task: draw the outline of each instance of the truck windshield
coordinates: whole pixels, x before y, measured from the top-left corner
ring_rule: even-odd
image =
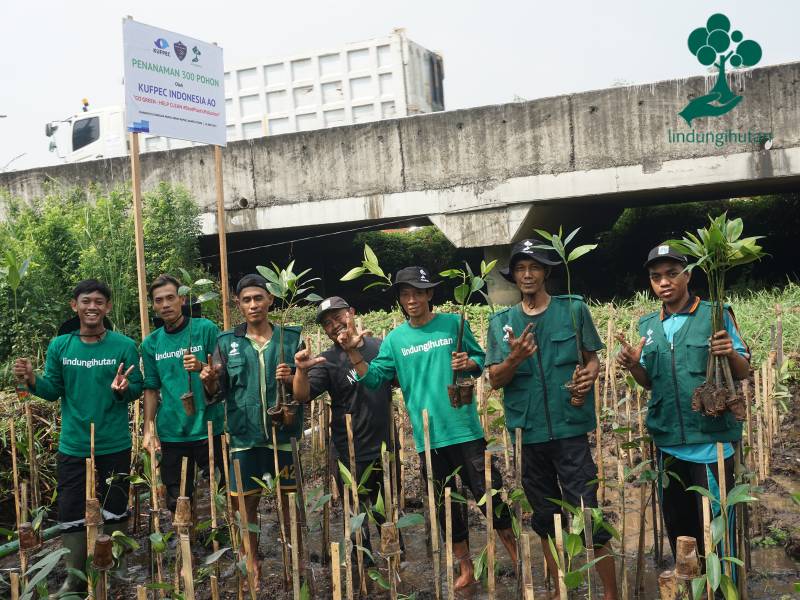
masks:
[[[78,150],[98,140],[100,135],[99,117],[92,117],[74,121],[72,132],[72,148],[73,152]]]

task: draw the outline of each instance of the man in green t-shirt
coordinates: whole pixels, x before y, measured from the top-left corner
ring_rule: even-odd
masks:
[[[742,338],[730,307],[724,307],[724,328],[712,333],[711,321],[712,305],[689,292],[691,271],[686,270],[687,258],[665,243],[651,249],[645,264],[653,293],[663,302],[660,309],[639,319],[640,340],[634,346],[624,342],[617,360],[644,387],[651,390],[646,419],[648,431],[657,449],[660,468],[678,476],[661,489],[661,502],[667,535],[674,555],[678,536],[690,536],[696,538],[699,554],[704,555],[702,496],[685,488],[703,486],[718,498],[720,493],[717,444],[722,443],[727,492],[735,485],[733,449],[732,443],[741,441],[742,425],[727,408],[720,416],[709,416],[693,409],[693,396],[696,388],[705,382],[709,354],[727,362],[733,379],[740,380],[748,377],[750,354]],[[713,503],[713,511],[719,511],[718,503]],[[730,511],[732,531],[734,511]]]
[[[513,245],[508,267],[499,271],[507,280],[516,285],[523,297],[520,303],[495,313],[490,319],[486,362],[492,388],[503,388],[506,425],[513,436],[519,428],[522,433],[522,484],[533,511],[531,526],[540,537],[550,573],[557,573],[556,563],[546,538],[555,536],[554,516],[562,509],[550,499],[562,500],[576,507],[597,507],[596,484],[597,470],[591,454],[587,433],[595,428],[593,384],[599,372],[599,362],[596,352],[603,347],[586,305],[580,296],[549,296],[545,284],[553,265],[560,264],[539,247],[545,243],[535,239],[525,239]],[[593,540],[597,556],[606,556],[597,563],[606,600],[617,599],[615,571],[607,529],[594,530]],[[583,361],[579,362],[579,348]]]
[[[289,524],[289,493],[296,489],[290,441],[292,437],[300,439],[303,422],[302,406],[295,406],[297,411],[292,425],[276,423],[277,439],[272,439],[273,421],[268,411],[275,406],[282,386],[291,391],[295,353],[302,347],[300,327],[282,326],[272,323],[267,315],[275,297],[267,290],[267,280],[257,273],[243,276],[236,286],[236,303],[246,322],[219,335],[214,352],[199,374],[209,403],[224,402],[227,413],[227,428],[230,435],[230,484],[233,495],[244,495],[248,522],[256,525],[258,506],[263,488],[256,480],[265,481],[280,476],[284,522]],[[235,463],[238,459],[242,471],[241,491],[235,473]],[[254,555],[247,560],[252,561],[257,586],[260,574]],[[257,535],[250,531],[250,548],[257,549]],[[274,448],[277,443],[279,474],[275,472]],[[283,362],[281,362],[281,339],[283,344]]]
[[[452,407],[448,394],[448,386],[452,381],[453,370],[479,376],[483,368],[484,355],[467,322],[464,328],[461,352],[455,352],[460,323],[458,314],[433,313],[431,309],[433,289],[439,282],[433,282],[427,269],[415,266],[402,269],[395,275],[394,286],[401,306],[408,318],[406,322],[389,332],[381,345],[377,356],[367,364],[359,346],[368,332],[357,333],[351,316],[347,314],[347,329],[339,334],[339,344],[346,352],[358,376],[365,386],[374,389],[397,378],[402,390],[423,472],[423,479],[427,479],[425,472],[423,410],[428,410],[432,471],[432,477],[439,495],[436,501],[441,533],[445,532],[444,487],[454,485],[453,476],[456,472],[477,501],[486,494],[484,453],[487,446],[474,402],[459,408]],[[463,588],[474,581],[473,567],[469,551],[469,533],[465,519],[459,509],[452,514],[453,553],[460,565],[460,574],[455,583],[455,588]],[[495,529],[516,565],[516,547],[508,506],[500,501],[492,516]],[[498,490],[502,487],[502,477],[493,461],[491,469],[492,488]]]
[[[87,548],[85,525],[86,459],[91,456],[91,424],[94,424],[94,439],[97,497],[101,501],[105,532],[126,531],[128,515],[128,485],[126,481],[131,462],[131,434],[128,416],[128,403],[139,397],[142,387],[142,376],[139,370],[139,358],[135,342],[124,335],[104,329],[104,317],[112,308],[111,293],[107,285],[94,279],[78,282],[73,294],[71,309],[78,314],[80,330],[53,338],[48,347],[44,374],[35,375],[30,360],[24,358],[15,360],[14,375],[26,383],[31,393],[48,401],[61,400],[61,424],[56,475],[57,487],[58,518],[62,529],[61,544],[71,552],[65,556],[66,567],[81,571],[85,568]],[[86,582],[70,571],[58,595],[76,594],[85,589]],[[116,575],[124,578],[127,568],[124,554],[117,564]]]
[[[220,329],[210,320],[184,314],[185,297],[179,295],[180,282],[171,275],[162,274],[151,283],[148,291],[155,312],[164,324],[146,337],[142,344],[142,360],[144,371],[144,447],[161,451],[160,465],[162,478],[167,490],[167,508],[174,512],[180,489],[183,457],[187,458],[186,496],[192,497],[194,489],[194,465],[206,473],[209,467],[208,421],[212,422],[214,461],[222,473],[220,433],[224,427],[222,405],[206,406],[202,384],[199,378],[203,360],[214,351]],[[192,394],[190,414],[186,411],[182,397],[187,391]]]

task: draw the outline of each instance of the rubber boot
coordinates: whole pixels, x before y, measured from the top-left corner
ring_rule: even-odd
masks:
[[[110,572],[112,579],[125,583],[131,583],[132,579],[128,574],[128,550],[127,547],[117,560],[115,565]],[[104,524],[104,533],[113,537],[113,532],[120,531],[127,536],[128,526],[128,519],[123,521]]]
[[[87,555],[87,540],[85,531],[80,531],[76,532],[64,533],[61,535],[62,547],[71,550],[64,557],[65,565],[67,569],[74,569],[81,572],[85,570]],[[50,599],[56,599],[73,594],[80,594],[86,592],[86,582],[74,574],[68,571],[66,580],[55,594],[50,595]]]

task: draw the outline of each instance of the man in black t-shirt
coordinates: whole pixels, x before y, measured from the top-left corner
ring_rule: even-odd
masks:
[[[359,482],[363,474],[372,464],[373,470],[364,485],[365,491],[360,496],[359,502],[364,505],[376,505],[379,491],[383,488],[383,474],[381,462],[381,448],[383,443],[391,452],[391,408],[392,396],[390,383],[385,384],[376,389],[370,389],[357,382],[357,376],[347,354],[336,341],[338,334],[346,328],[346,315],[354,316],[355,312],[343,298],[335,296],[323,300],[318,307],[316,320],[334,344],[317,357],[312,358],[309,349],[300,350],[295,356],[296,371],[293,383],[294,398],[299,402],[306,402],[325,392],[329,393],[331,400],[331,432],[333,444],[343,464],[350,468],[347,430],[345,414],[351,415],[356,466],[355,480]],[[366,336],[359,350],[367,364],[378,355],[381,339]],[[369,532],[366,519],[364,525],[364,545],[369,549]],[[381,516],[375,513],[376,521],[383,522]]]

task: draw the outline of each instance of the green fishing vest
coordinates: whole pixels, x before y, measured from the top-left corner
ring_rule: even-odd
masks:
[[[259,364],[258,354],[246,336],[246,323],[221,333],[217,343],[218,351],[226,362],[228,385],[226,399],[227,429],[231,437],[230,447],[234,449],[241,449],[272,443],[272,421],[267,412],[268,407],[275,406],[277,397],[277,384],[274,374],[280,361],[279,344],[281,326],[273,325],[273,335],[264,354],[266,369],[266,407],[262,404],[260,395]],[[294,368],[294,356],[300,345],[301,327],[285,326],[283,336],[284,362]],[[290,428],[277,428],[278,444],[289,443],[291,438],[300,439],[303,426],[303,406],[299,405],[294,425]]]
[[[517,427],[523,429],[523,444],[538,443],[582,435],[595,428],[594,390],[587,393],[583,407],[575,407],[570,404],[570,393],[564,386],[571,378],[578,362],[576,336],[570,315],[570,296],[551,296],[550,305],[537,323],[535,332],[538,349],[534,354],[519,365],[512,380],[504,388],[504,403],[506,427],[513,436]],[[496,312],[490,317],[489,328],[490,344],[498,345],[503,361],[511,351],[503,328],[508,325],[512,328],[515,336],[520,336],[529,321],[519,304]],[[580,296],[572,295],[572,307],[579,330],[583,330],[583,301]]]
[[[691,409],[691,401],[694,390],[705,381],[711,331],[711,304],[703,300],[689,316],[685,323],[674,335],[672,345],[667,341],[661,321],[660,310],[642,317],[639,322],[639,334],[646,339],[642,357],[646,371],[652,383],[652,387],[647,407],[646,426],[657,447],[704,443],[727,442],[739,441],[742,435],[742,426],[728,410],[720,417],[708,417]]]

